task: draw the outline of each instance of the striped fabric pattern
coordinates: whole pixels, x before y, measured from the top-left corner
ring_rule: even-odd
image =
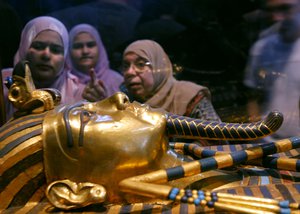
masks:
[[[0,213],[71,213],[108,213],[112,214],[117,213],[121,214],[126,213],[166,213],[170,214],[181,213],[201,213],[205,212],[214,213],[222,213],[222,211],[214,210],[207,207],[196,206],[192,204],[182,203],[163,204],[158,202],[151,204],[142,203],[123,205],[92,205],[83,209],[72,211],[62,211],[55,208],[47,201],[44,194],[46,186],[43,164],[43,154],[41,133],[44,114],[26,116],[15,120],[10,123],[5,125],[0,128]],[[237,181],[239,185],[219,189],[216,191],[226,193],[284,200],[288,200],[291,202],[300,203],[300,173],[296,172],[247,166],[240,166],[232,169],[242,179]],[[223,152],[233,152],[252,147],[254,146],[250,144],[238,144],[234,145],[221,145],[204,147],[204,149]],[[287,152],[277,154],[274,156],[283,157],[299,157],[300,149],[294,149]],[[178,173],[171,170],[166,170],[172,179],[176,179]],[[210,182],[215,179],[211,176]],[[229,178],[228,182],[233,182]],[[180,167],[175,170],[180,170]]]
[[[0,210],[11,209],[9,208],[15,209],[18,207],[25,207],[33,201],[38,201],[44,197],[45,179],[43,167],[42,140],[41,136],[42,130],[42,125],[44,114],[40,114],[38,115],[32,115],[23,117],[15,120],[10,123],[6,124],[0,128]]]

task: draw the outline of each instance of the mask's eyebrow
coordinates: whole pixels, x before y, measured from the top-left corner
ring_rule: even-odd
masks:
[[[89,120],[84,119],[87,117],[90,117],[92,113],[86,110],[84,110],[80,112],[80,124],[79,139],[79,146],[83,146],[84,129],[85,126]]]
[[[83,103],[76,103],[76,104],[69,106],[64,110],[63,115],[63,119],[65,123],[66,128],[67,140],[67,145],[68,147],[72,147],[73,146],[73,142],[72,131],[69,120],[69,114],[72,109],[83,106],[85,104]]]

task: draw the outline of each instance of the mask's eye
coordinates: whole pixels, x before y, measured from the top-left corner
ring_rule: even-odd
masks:
[[[93,114],[94,113],[89,111],[83,110],[85,111],[82,111],[80,116],[81,118],[81,122],[83,123],[87,123],[90,119]]]

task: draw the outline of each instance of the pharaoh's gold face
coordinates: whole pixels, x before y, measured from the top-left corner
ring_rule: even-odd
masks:
[[[99,102],[91,103],[83,103],[75,106],[59,108],[46,116],[44,127],[44,131],[45,161],[47,178],[51,181],[68,178],[73,181],[78,182],[91,182],[102,185],[107,189],[108,196],[113,202],[114,195],[119,191],[113,189],[118,187],[118,182],[124,178],[138,174],[142,174],[151,170],[160,168],[160,162],[167,150],[167,139],[165,135],[165,127],[166,119],[163,113],[157,110],[153,110],[147,105],[129,102],[127,96],[122,93],[118,93],[107,99]]]

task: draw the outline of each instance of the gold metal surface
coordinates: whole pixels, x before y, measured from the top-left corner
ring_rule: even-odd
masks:
[[[104,202],[106,197],[106,192],[104,188],[100,185],[95,184],[86,182],[87,183],[76,183],[69,180],[64,180],[60,181],[52,182],[47,188],[46,193],[48,198],[52,204],[56,207],[63,209],[70,209],[91,204]]]
[[[35,90],[30,83],[31,79],[30,70],[26,67],[25,77],[14,76],[14,85],[10,94],[19,112],[30,115],[18,119],[12,120],[11,124],[5,125],[0,135],[3,139],[0,145],[0,172],[4,179],[0,178],[0,211],[11,207],[20,213],[37,210],[44,212],[50,212],[55,211],[55,207],[65,210],[79,208],[98,203],[110,204],[127,203],[136,203],[129,209],[133,212],[143,210],[146,203],[163,205],[174,204],[174,212],[179,211],[185,206],[176,207],[176,202],[185,202],[189,203],[186,207],[191,213],[201,206],[205,210],[210,210],[210,202],[214,203],[216,211],[220,209],[233,212],[252,213],[270,213],[280,211],[278,200],[269,201],[255,197],[262,197],[261,191],[253,192],[253,197],[237,197],[221,194],[217,196],[221,200],[213,201],[215,195],[205,191],[205,198],[197,204],[200,193],[195,189],[187,191],[184,189],[189,185],[197,185],[202,189],[210,191],[226,187],[237,189],[243,182],[241,176],[233,170],[213,170],[232,166],[250,160],[264,157],[265,153],[271,154],[292,149],[295,145],[300,146],[300,140],[296,138],[283,140],[269,145],[266,150],[263,146],[258,146],[227,154],[222,154],[204,159],[184,162],[191,159],[181,158],[170,149],[168,140],[170,128],[166,131],[167,117],[164,111],[134,102],[130,103],[127,96],[122,93],[117,93],[109,98],[102,101],[93,103],[83,102],[54,108],[60,99],[55,90]],[[37,205],[37,200],[43,200],[42,192],[45,188],[47,198],[54,207],[48,204]],[[284,162],[280,159],[279,166],[295,167],[296,161]],[[273,121],[281,118],[270,116],[265,129],[272,127]],[[225,127],[226,123],[211,124],[211,126],[220,128]],[[27,199],[22,198],[22,194],[26,193],[27,189],[32,191]],[[296,193],[295,187],[289,187],[291,193]],[[298,209],[296,203],[288,206],[294,209]],[[241,190],[236,190],[237,194],[246,194]],[[115,210],[121,211],[121,207],[117,206]],[[202,187],[197,181],[203,181]],[[18,198],[24,200],[18,204]],[[243,131],[244,126],[237,127]],[[19,204],[17,209],[12,205]],[[178,149],[185,149],[185,145]],[[186,123],[189,119],[183,118]],[[47,113],[36,114],[48,111]],[[46,180],[47,184],[42,183]]]
[[[41,113],[53,109],[55,105],[58,105],[61,99],[60,91],[53,89],[36,89],[33,82],[30,69],[27,61],[20,61],[15,67],[16,70],[13,71],[13,83],[9,89],[8,98],[16,109],[19,110],[14,114],[18,116],[25,115],[29,113]],[[25,67],[24,73],[21,71],[17,71],[17,69],[21,69]]]
[[[152,110],[149,106],[136,103],[130,103],[125,95],[120,92],[105,100],[95,103],[84,103],[78,107],[70,108],[63,107],[58,108],[51,112],[45,117],[43,125],[44,153],[45,166],[47,181],[51,183],[58,180],[62,180],[66,178],[74,182],[91,182],[104,186],[107,192],[107,201],[116,203],[124,201],[124,197],[120,190],[118,185],[121,180],[132,176],[146,173],[151,171],[176,165],[183,163],[168,153],[167,154],[168,140],[164,132],[166,120],[164,113],[156,110]],[[66,122],[70,127],[68,136],[66,128]],[[68,147],[67,141],[72,141],[72,145]],[[136,202],[135,196],[131,198]],[[79,137],[83,137],[82,141]]]

